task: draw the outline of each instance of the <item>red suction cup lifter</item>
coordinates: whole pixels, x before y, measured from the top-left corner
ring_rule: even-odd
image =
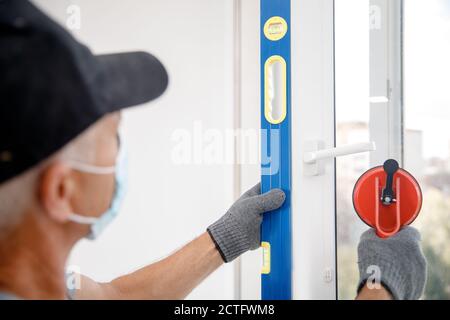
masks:
[[[353,191],[353,203],[355,210],[359,216],[366,224],[375,229],[378,236],[382,238],[386,238],[391,236],[398,232],[402,226],[412,223],[419,213],[422,205],[422,194],[419,185],[412,175],[403,169],[399,168],[397,161],[390,159],[385,161],[384,165],[373,168],[365,172],[358,180]]]

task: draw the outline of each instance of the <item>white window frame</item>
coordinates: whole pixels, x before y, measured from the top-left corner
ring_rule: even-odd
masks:
[[[291,2],[291,63],[292,97],[291,125],[292,129],[292,197],[293,263],[293,299],[337,299],[336,230],[336,169],[334,157],[320,161],[321,168],[312,168],[312,172],[319,170],[320,174],[311,174],[311,167],[304,164],[303,159],[305,152],[310,151],[311,147],[328,148],[336,147],[334,55],[334,0],[296,0]],[[401,163],[403,159],[402,150],[402,102],[402,0],[370,0],[370,4],[380,6],[381,30],[370,31],[370,68],[379,72],[370,72],[370,140],[376,142],[377,151],[371,153],[371,165],[378,165],[388,158],[395,158]],[[241,48],[237,57],[241,59],[239,72],[242,78],[239,96],[240,105],[246,107],[240,109],[240,125],[244,128],[259,128],[259,58],[259,16],[253,17],[259,10],[259,0],[240,2],[242,25],[240,43],[245,43],[245,50]],[[243,256],[237,264],[237,297],[245,299],[260,299],[260,272],[262,263],[261,252],[257,251]],[[242,191],[259,177],[259,166],[247,166],[240,171],[239,186]],[[372,97],[386,97],[379,101]]]
[[[381,165],[387,158],[393,158],[403,165],[403,78],[402,39],[403,21],[402,17],[403,7],[403,0],[370,0],[370,93],[370,117],[369,121],[370,139],[376,142],[377,148],[376,152],[371,153],[370,162],[371,166]]]

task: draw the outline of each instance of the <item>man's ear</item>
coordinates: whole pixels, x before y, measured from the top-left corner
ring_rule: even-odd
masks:
[[[74,195],[76,184],[76,179],[71,168],[64,164],[56,162],[47,167],[43,172],[40,179],[39,194],[41,204],[48,215],[49,218],[61,223],[68,221],[69,216],[73,211],[71,203]]]

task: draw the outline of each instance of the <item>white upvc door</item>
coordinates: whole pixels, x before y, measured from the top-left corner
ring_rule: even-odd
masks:
[[[336,299],[335,204],[335,161],[333,156],[308,164],[304,162],[305,153],[317,148],[328,149],[335,147],[334,90],[334,0],[302,0],[291,2],[291,10],[292,116],[292,197],[293,263],[293,299]]]

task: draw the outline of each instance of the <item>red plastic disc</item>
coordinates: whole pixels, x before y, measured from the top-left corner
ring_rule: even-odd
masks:
[[[380,198],[382,190],[385,185],[387,176],[382,166],[378,166],[367,171],[358,179],[353,191],[353,203],[355,210],[361,219],[369,226],[376,229],[377,235],[384,238],[394,235],[403,226],[412,223],[419,213],[422,205],[422,193],[419,185],[412,175],[403,169],[398,169],[394,176],[393,190],[396,196],[396,202],[389,205],[383,204]]]

